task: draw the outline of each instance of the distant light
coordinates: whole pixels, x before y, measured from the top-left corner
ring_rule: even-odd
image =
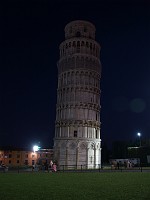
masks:
[[[39,146],[35,145],[34,147],[33,145],[33,150],[34,152],[39,150]]]
[[[142,134],[138,132],[137,135],[138,136],[140,137],[141,135]]]

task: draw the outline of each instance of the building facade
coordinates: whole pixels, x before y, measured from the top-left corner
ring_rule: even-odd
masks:
[[[100,45],[95,40],[95,27],[92,23],[85,21],[77,20],[66,25],[65,30],[65,40],[60,45],[60,58],[57,64],[58,68],[58,85],[57,94],[56,117],[55,127],[54,150],[54,159],[56,159],[60,168],[66,166],[66,168],[75,167],[98,168],[101,164],[101,150],[100,127],[100,80],[101,76],[100,49]]]
[[[44,162],[50,163],[51,160],[53,160],[53,149],[40,149],[39,151],[35,152],[28,149],[24,149],[10,148],[1,148],[0,151],[0,164],[2,164],[6,165],[10,167],[21,166],[32,166],[38,164],[42,165],[42,164],[46,163]]]

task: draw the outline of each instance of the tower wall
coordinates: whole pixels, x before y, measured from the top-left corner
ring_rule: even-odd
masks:
[[[101,150],[100,127],[100,89],[101,67],[99,56],[100,52],[100,45],[95,40],[95,26],[89,22],[85,21],[81,21],[74,21],[66,25],[65,30],[65,40],[60,45],[60,58],[57,64],[58,68],[58,83],[57,94],[56,117],[56,123],[54,143],[54,154],[59,166],[66,165],[67,167],[76,166],[79,168],[81,165],[87,168],[95,168],[101,166]]]

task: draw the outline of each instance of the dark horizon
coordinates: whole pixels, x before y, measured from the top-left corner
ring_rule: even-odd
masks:
[[[136,132],[141,132],[143,138],[150,138],[150,125],[149,121],[150,105],[150,96],[149,89],[150,81],[149,77],[150,73],[150,61],[149,57],[150,47],[150,4],[147,0],[143,1],[139,0],[135,1],[124,1],[120,2],[116,0],[98,1],[71,1],[54,1],[53,3],[46,1],[30,1],[30,3],[23,1],[8,1],[7,4],[3,3],[1,17],[2,25],[1,29],[2,33],[1,42],[1,83],[0,94],[1,98],[0,105],[0,146],[10,146],[29,147],[38,143],[42,148],[47,147],[52,147],[54,135],[55,127],[56,91],[57,93],[57,62],[59,58],[59,45],[64,39],[64,28],[69,21],[78,20],[87,20],[94,24],[96,28],[96,39],[99,43],[101,47],[101,52],[100,57],[102,65],[101,94],[101,134],[102,144],[106,143],[110,146],[113,141],[118,140],[137,140]]]

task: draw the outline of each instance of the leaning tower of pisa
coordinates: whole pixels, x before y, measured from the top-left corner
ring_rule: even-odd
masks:
[[[56,117],[55,127],[54,150],[54,157],[57,161],[60,168],[65,166],[67,168],[75,167],[98,168],[101,164],[101,150],[100,127],[100,87],[101,69],[101,65],[99,56],[100,52],[100,45],[95,40],[95,27],[91,22],[78,20],[77,21],[73,21],[66,25],[65,30],[65,40],[60,45],[60,57],[58,63],[58,83],[57,94]]]

